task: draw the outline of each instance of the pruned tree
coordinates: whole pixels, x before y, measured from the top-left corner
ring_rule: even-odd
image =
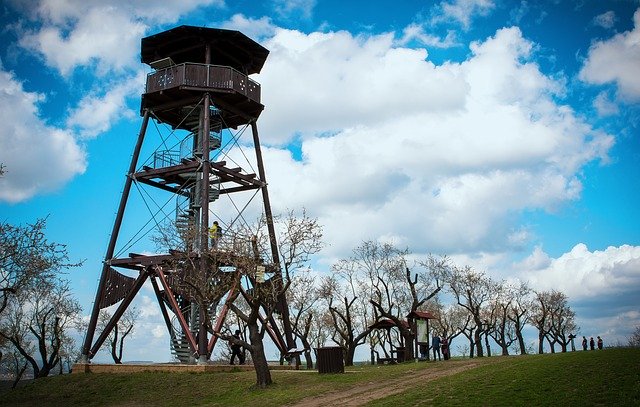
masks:
[[[538,330],[538,353],[543,353],[543,343],[546,338],[550,348],[551,353],[555,353],[555,344],[559,343],[563,352],[566,352],[566,348],[570,341],[569,335],[577,332],[578,328],[575,322],[575,314],[568,304],[568,297],[563,293],[556,290],[535,292],[535,302],[532,315],[532,323]]]
[[[315,278],[309,274],[309,262],[312,256],[318,253],[325,246],[322,240],[323,234],[322,227],[316,218],[309,217],[304,207],[299,214],[291,209],[284,218],[277,218],[279,235],[277,240],[280,257],[280,262],[286,276],[288,276],[294,289],[285,291],[282,295],[286,298],[290,307],[289,314],[291,330],[301,340],[308,368],[313,368],[309,338],[311,331],[313,319],[316,315],[314,306],[320,298],[315,286]]]
[[[79,263],[73,264],[69,263],[68,255],[66,246],[50,241],[46,238],[45,233],[47,218],[42,218],[31,224],[15,226],[4,222],[0,222],[0,315],[2,314],[12,296],[18,295],[21,290],[43,283],[55,278],[57,274],[61,269],[78,266]]]
[[[318,305],[321,299],[321,290],[316,287],[316,278],[311,273],[309,269],[305,270],[301,270],[293,277],[288,297],[288,303],[290,307],[291,323],[292,328],[295,334],[300,340],[304,349],[305,360],[308,369],[313,369],[313,361],[311,351],[311,345],[314,335],[314,331],[319,325],[313,323],[320,318],[320,311]]]
[[[467,310],[457,305],[450,304],[448,305],[442,305],[437,300],[429,310],[436,316],[435,325],[435,329],[448,341],[450,348],[454,339],[465,332],[472,320],[472,317]]]
[[[510,355],[508,349],[516,341],[515,328],[513,322],[509,317],[516,294],[513,286],[503,283],[499,285],[495,298],[488,305],[490,311],[488,312],[490,324],[490,328],[487,333],[501,349],[501,354],[504,356]]]
[[[127,337],[131,334],[133,334],[135,325],[140,315],[140,313],[137,308],[131,307],[126,310],[111,331],[103,347],[108,349],[115,364],[121,364],[124,350],[124,343]],[[99,322],[102,326],[106,325],[111,318],[111,314],[105,309],[100,311]]]
[[[61,361],[61,350],[65,340],[69,339],[66,334],[68,329],[77,322],[80,316],[81,308],[76,299],[72,296],[66,281],[62,280],[55,280],[45,282],[21,291],[7,306],[0,332],[0,336],[12,344],[22,357],[29,362],[34,378],[46,377]]]
[[[538,331],[538,353],[540,354],[544,353],[544,340],[550,328],[550,311],[549,306],[550,298],[553,292],[545,291],[540,292],[535,292],[535,297],[532,310],[532,316],[531,318],[532,324]]]
[[[447,281],[450,292],[452,293],[458,305],[466,309],[472,317],[474,324],[473,339],[469,339],[475,346],[476,355],[481,358],[484,354],[481,339],[484,332],[483,323],[483,307],[494,297],[498,285],[482,272],[478,272],[469,266],[462,267],[452,267],[447,276]]]
[[[548,340],[552,339],[556,343],[560,343],[562,353],[567,352],[567,347],[571,340],[570,335],[574,334],[579,329],[575,322],[575,313],[568,304],[568,299],[565,293],[557,291],[553,291],[547,308],[550,309],[550,326],[547,335]]]
[[[533,306],[532,292],[527,283],[521,282],[513,288],[515,290],[508,317],[513,322],[514,332],[516,336],[520,354],[527,354],[527,351],[524,339],[523,332],[524,327],[529,323],[531,316],[531,310]]]
[[[359,274],[359,270],[353,262],[343,259],[332,265],[333,276],[324,278],[321,284],[323,296],[328,302],[327,306],[333,322],[333,331],[331,338],[335,343],[344,349],[344,358],[346,367],[353,365],[353,359],[357,347],[365,343],[372,330],[370,327],[375,319],[370,315],[366,295],[360,295],[363,282]]]

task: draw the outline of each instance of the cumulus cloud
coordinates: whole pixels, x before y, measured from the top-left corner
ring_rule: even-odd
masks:
[[[530,233],[517,224],[517,213],[530,209],[553,211],[580,196],[582,185],[578,174],[583,165],[596,159],[606,160],[614,138],[590,127],[567,106],[556,102],[564,93],[564,81],[543,74],[533,59],[534,45],[516,28],[500,29],[495,36],[471,45],[472,54],[465,62],[436,65],[426,59],[426,50],[397,47],[390,36],[354,37],[345,32],[304,34],[282,29],[265,45],[273,52],[260,77],[266,109],[259,122],[261,139],[272,146],[263,150],[269,172],[270,190],[277,210],[306,206],[326,227],[325,238],[333,244],[329,251],[349,250],[364,239],[385,235],[416,250],[452,253],[470,251],[496,251],[526,245]],[[301,156],[298,160],[288,151],[277,147],[299,137]]]
[[[599,85],[615,83],[621,98],[632,102],[640,101],[640,75],[638,75],[638,66],[640,66],[640,8],[634,13],[634,29],[617,35],[607,40],[595,42],[589,49],[588,56],[579,74],[580,79],[588,83]]]
[[[134,113],[127,108],[127,99],[132,96],[138,97],[143,91],[146,76],[143,71],[139,71],[137,75],[119,81],[112,86],[101,87],[97,92],[107,91],[102,94],[92,93],[82,98],[76,107],[69,112],[69,116],[66,123],[69,128],[77,129],[82,137],[87,138],[92,138],[103,132],[107,131],[114,122],[124,117],[129,118],[134,118]]]
[[[528,280],[533,288],[545,290],[556,289],[565,292],[572,300],[581,301],[588,299],[592,300],[601,297],[605,298],[615,293],[619,295],[632,294],[636,296],[640,294],[640,246],[623,245],[618,247],[609,247],[601,251],[590,251],[585,244],[579,243],[570,252],[566,253],[555,259],[548,256],[539,248],[530,256],[515,266],[524,280]]]
[[[138,57],[140,39],[151,25],[173,22],[182,14],[204,5],[224,5],[223,0],[190,0],[170,3],[147,1],[132,2],[124,0],[111,1],[107,4],[97,0],[80,1],[76,0],[40,0],[35,7],[29,7],[31,19],[39,25],[20,33],[20,46],[42,55],[47,65],[56,69],[66,77],[78,66],[96,66],[98,73],[105,74],[112,71],[120,72],[127,68],[136,66]]]
[[[16,79],[13,73],[4,71],[0,66],[0,103],[3,107],[0,112],[0,121],[4,124],[0,138],[0,162],[6,166],[6,174],[0,181],[0,200],[11,202],[19,202],[27,199],[40,192],[46,192],[55,190],[75,176],[84,172],[86,167],[86,153],[71,132],[47,125],[39,115],[38,104],[45,97],[41,94],[25,91],[20,81]]]
[[[219,24],[220,28],[236,30],[257,41],[273,36],[277,27],[273,25],[269,17],[262,17],[259,19],[254,19],[240,14],[236,14],[230,18],[230,19]]]

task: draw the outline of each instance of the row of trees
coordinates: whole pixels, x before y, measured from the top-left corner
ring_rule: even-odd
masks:
[[[526,325],[534,326],[539,332],[538,352],[542,354],[545,340],[553,353],[558,345],[565,352],[572,333],[577,332],[575,316],[564,293],[557,291],[534,291],[525,284],[497,281],[469,266],[457,267],[446,257],[428,256],[421,260],[415,260],[408,266],[411,255],[407,249],[399,249],[392,244],[367,241],[354,249],[352,255],[333,264],[331,275],[321,277],[302,271],[293,277],[289,295],[295,333],[305,347],[322,346],[328,339],[345,348],[345,362],[352,365],[356,348],[367,343],[372,349],[378,345],[386,345],[390,339],[385,333],[372,330],[371,326],[382,318],[393,320],[398,330],[397,342],[412,343],[415,335],[403,321],[410,312],[418,310],[431,311],[437,318],[431,323],[435,333],[448,339],[449,343],[458,336],[465,337],[470,357],[491,355],[491,343],[497,344],[503,356],[513,352],[524,354],[528,352],[523,333]],[[413,358],[413,350],[407,347],[406,358]],[[311,365],[311,355],[309,351],[306,355],[307,364]],[[385,352],[387,347],[380,346],[377,350]],[[442,301],[446,298],[450,299],[449,304]]]

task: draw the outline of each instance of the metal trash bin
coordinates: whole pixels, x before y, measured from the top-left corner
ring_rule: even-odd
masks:
[[[343,348],[335,346],[337,347],[329,347],[315,348],[317,358],[316,365],[319,373],[344,373],[344,369]]]

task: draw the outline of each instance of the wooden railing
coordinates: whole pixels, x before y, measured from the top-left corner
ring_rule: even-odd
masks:
[[[246,96],[253,101],[260,102],[260,85],[240,72],[230,67],[226,66],[211,65],[191,63],[185,63],[176,65],[150,73],[147,77],[146,88],[146,93],[151,93],[182,86],[201,88],[207,88],[229,90],[233,90]]]

